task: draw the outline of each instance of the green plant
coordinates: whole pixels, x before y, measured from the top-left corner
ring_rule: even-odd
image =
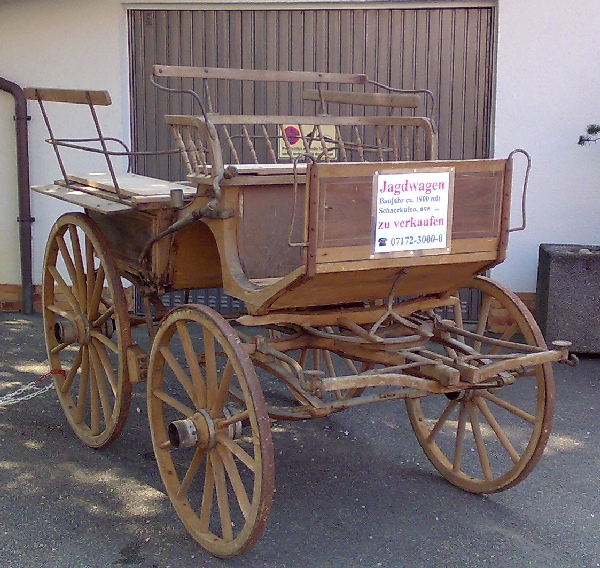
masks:
[[[587,143],[596,142],[600,138],[598,135],[600,132],[600,125],[596,124],[591,124],[587,126],[586,135],[580,135],[578,143],[580,145],[584,145]]]

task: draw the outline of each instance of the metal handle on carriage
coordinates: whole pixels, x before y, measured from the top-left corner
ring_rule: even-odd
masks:
[[[524,178],[522,194],[521,201],[521,215],[522,223],[520,227],[509,228],[509,232],[523,231],[526,227],[526,202],[527,190],[529,178],[531,167],[531,158],[528,152],[523,149],[518,148],[513,150],[508,156],[507,160],[511,160],[515,154],[521,154],[525,156],[527,160],[527,165]]]

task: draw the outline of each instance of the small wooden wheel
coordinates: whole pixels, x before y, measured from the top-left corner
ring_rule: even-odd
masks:
[[[523,480],[538,462],[548,441],[552,419],[554,386],[551,365],[546,363],[524,369],[513,382],[494,388],[476,388],[448,395],[436,395],[406,400],[409,417],[418,440],[431,462],[449,482],[465,490],[474,493],[490,493],[508,489]],[[484,336],[491,336],[510,341],[545,347],[544,339],[532,315],[517,296],[488,278],[477,276],[466,287],[482,294],[478,318],[474,329],[467,325],[463,327]],[[500,306],[510,314],[512,322],[500,333],[493,334],[491,328],[491,314]],[[502,355],[506,348],[469,340],[465,340],[472,348],[490,357]],[[453,319],[462,328],[462,317],[457,313]],[[452,335],[462,341],[462,336]]]
[[[215,310],[199,305],[186,305],[171,311],[161,323],[152,346],[148,375],[148,409],[153,445],[161,476],[173,506],[192,537],[215,556],[230,557],[249,550],[262,534],[270,511],[274,484],[274,460],[270,424],[265,401],[251,360],[231,326]]]
[[[43,275],[43,313],[45,338],[51,369],[62,372],[52,374],[60,402],[70,424],[77,436],[88,446],[97,448],[106,446],[119,436],[126,421],[131,397],[131,385],[127,374],[126,349],[132,343],[126,300],[120,278],[108,244],[95,222],[82,213],[69,213],[60,217],[53,226],[46,248]]]

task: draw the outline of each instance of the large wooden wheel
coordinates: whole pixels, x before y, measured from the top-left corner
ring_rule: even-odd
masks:
[[[489,493],[508,489],[524,479],[540,459],[549,437],[553,410],[553,378],[550,364],[546,363],[522,370],[512,384],[494,388],[476,388],[449,395],[435,395],[406,401],[410,420],[419,442],[432,463],[449,482],[465,490],[476,493]],[[464,326],[481,335],[498,337],[504,340],[545,347],[544,339],[531,314],[518,297],[490,279],[478,275],[468,284],[468,288],[481,293],[482,297],[478,317],[474,326]],[[514,323],[498,335],[491,332],[490,325],[493,311],[500,307],[507,311]],[[472,340],[465,340],[471,347],[491,358],[502,355],[506,349]],[[457,313],[454,318],[459,327],[463,325],[461,316]],[[454,338],[464,341],[462,337],[453,333]],[[449,350],[451,357],[456,354]]]
[[[186,305],[171,311],[162,322],[153,343],[148,374],[148,409],[153,445],[161,476],[173,506],[192,537],[213,554],[220,557],[230,557],[249,550],[262,534],[270,511],[274,482],[274,460],[270,424],[265,401],[251,360],[231,326],[215,311],[200,305]]]
[[[56,388],[61,405],[74,432],[88,446],[98,448],[108,445],[118,437],[126,421],[130,403],[131,387],[127,372],[126,351],[131,342],[129,318],[123,287],[107,242],[93,220],[81,213],[69,213],[60,217],[52,228],[46,248],[43,275],[43,312],[46,346]]]

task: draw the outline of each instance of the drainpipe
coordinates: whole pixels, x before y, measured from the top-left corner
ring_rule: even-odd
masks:
[[[31,226],[35,219],[31,217],[30,200],[28,140],[28,128],[27,101],[22,89],[16,84],[0,77],[0,89],[11,94],[15,101],[16,140],[17,152],[18,213],[21,269],[21,312],[28,315],[33,313],[32,253],[32,248],[31,244],[32,236]]]

